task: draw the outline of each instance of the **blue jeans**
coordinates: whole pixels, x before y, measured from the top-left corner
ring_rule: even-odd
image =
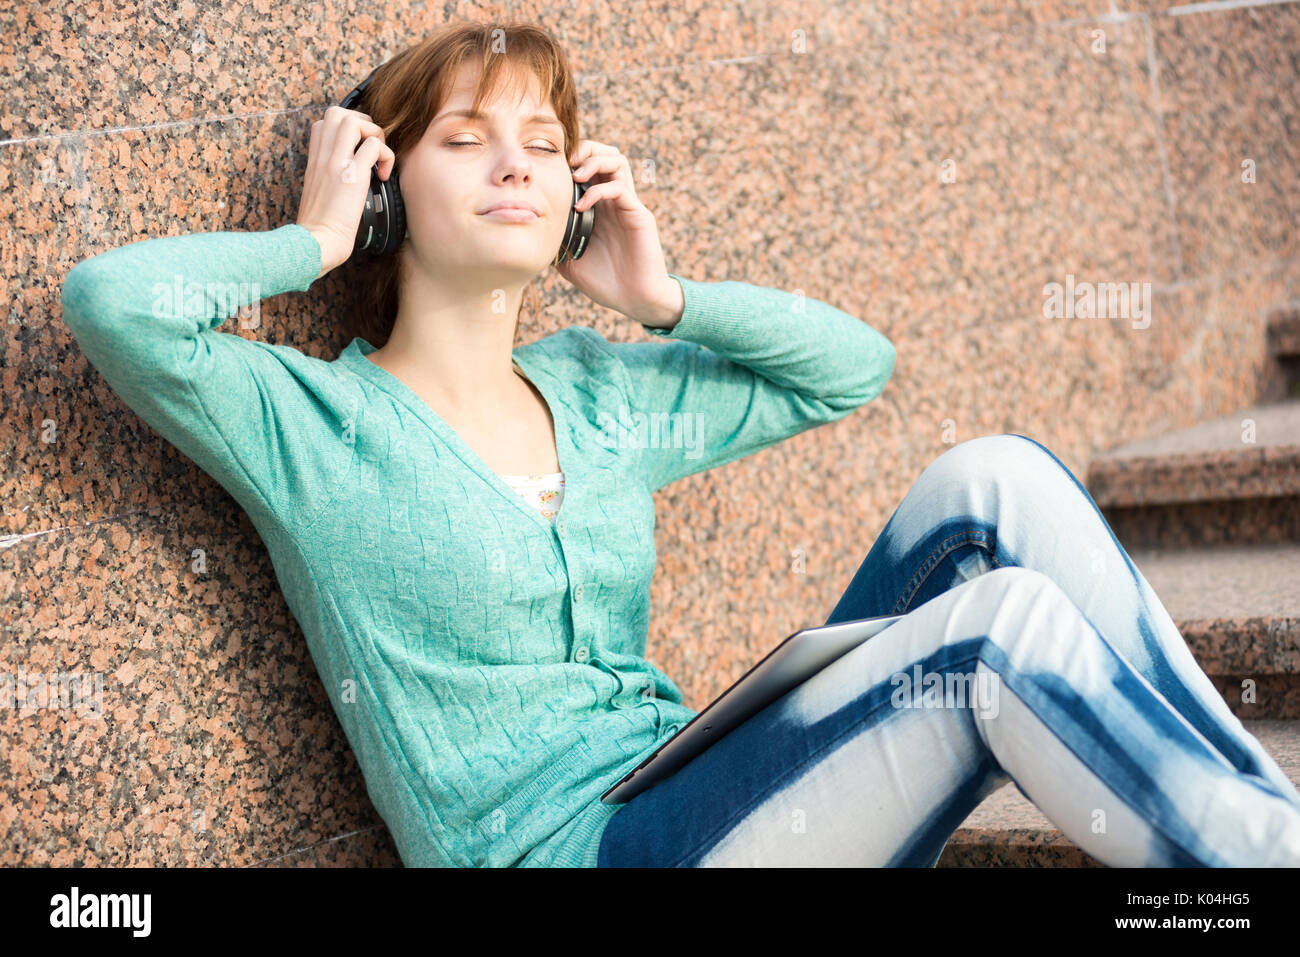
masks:
[[[1078,480],[1047,448],[1023,435],[1005,434],[968,440],[944,452],[922,472],[867,554],[827,623],[904,612],[905,617],[830,664],[719,740],[669,778],[625,803],[606,824],[597,866],[934,866],[951,833],[988,794],[1010,781],[1079,847],[1110,866],[1300,866],[1300,792],[1235,716],[1194,659],[1174,622]]]

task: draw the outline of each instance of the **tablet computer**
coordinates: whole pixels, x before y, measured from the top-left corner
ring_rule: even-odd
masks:
[[[899,619],[904,615],[891,615],[842,622],[803,629],[787,637],[693,719],[605,792],[601,796],[603,803],[626,803],[638,794],[674,773],[725,734],[832,662]]]

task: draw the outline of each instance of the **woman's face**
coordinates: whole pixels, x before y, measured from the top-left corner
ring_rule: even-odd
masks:
[[[522,99],[503,90],[496,99],[482,103],[483,118],[450,115],[470,108],[478,68],[467,63],[456,77],[449,94],[418,144],[401,161],[400,186],[407,216],[410,251],[419,267],[435,276],[459,278],[474,272],[491,282],[524,284],[543,271],[556,255],[563,239],[573,198],[573,181],[564,131],[550,103],[537,100],[540,83],[533,79]],[[517,221],[484,211],[503,200],[531,204],[538,216]]]

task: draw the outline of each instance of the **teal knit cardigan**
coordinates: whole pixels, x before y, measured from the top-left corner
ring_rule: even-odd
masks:
[[[880,394],[894,370],[892,342],[858,319],[815,299],[737,281],[706,283],[681,278],[685,311],[672,330],[642,328],[667,342],[612,343],[590,327],[572,326],[513,350],[514,359],[550,407],[566,494],[555,524],[540,515],[404,383],[366,357],[376,347],[358,336],[331,362],[217,329],[237,309],[288,291],[307,292],[321,269],[321,247],[307,229],[291,224],[263,232],[211,232],[136,241],[76,263],[62,286],[63,318],[90,362],[132,411],[218,481],[246,511],[261,537],[374,803],[407,866],[594,866],[603,826],[622,805],[602,804],[599,795],[696,715],[672,680],[646,658],[650,585],[656,561],[653,492],[678,479],[739,459],[810,428],[842,418]]]

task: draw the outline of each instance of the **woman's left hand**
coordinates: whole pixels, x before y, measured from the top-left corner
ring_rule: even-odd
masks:
[[[590,140],[582,140],[570,159],[574,179],[588,187],[577,206],[579,210],[595,207],[595,224],[586,250],[580,260],[568,260],[556,267],[559,274],[594,301],[646,325],[670,328],[680,317],[683,305],[681,286],[669,276],[654,216],[637,197],[629,162],[617,148]]]

